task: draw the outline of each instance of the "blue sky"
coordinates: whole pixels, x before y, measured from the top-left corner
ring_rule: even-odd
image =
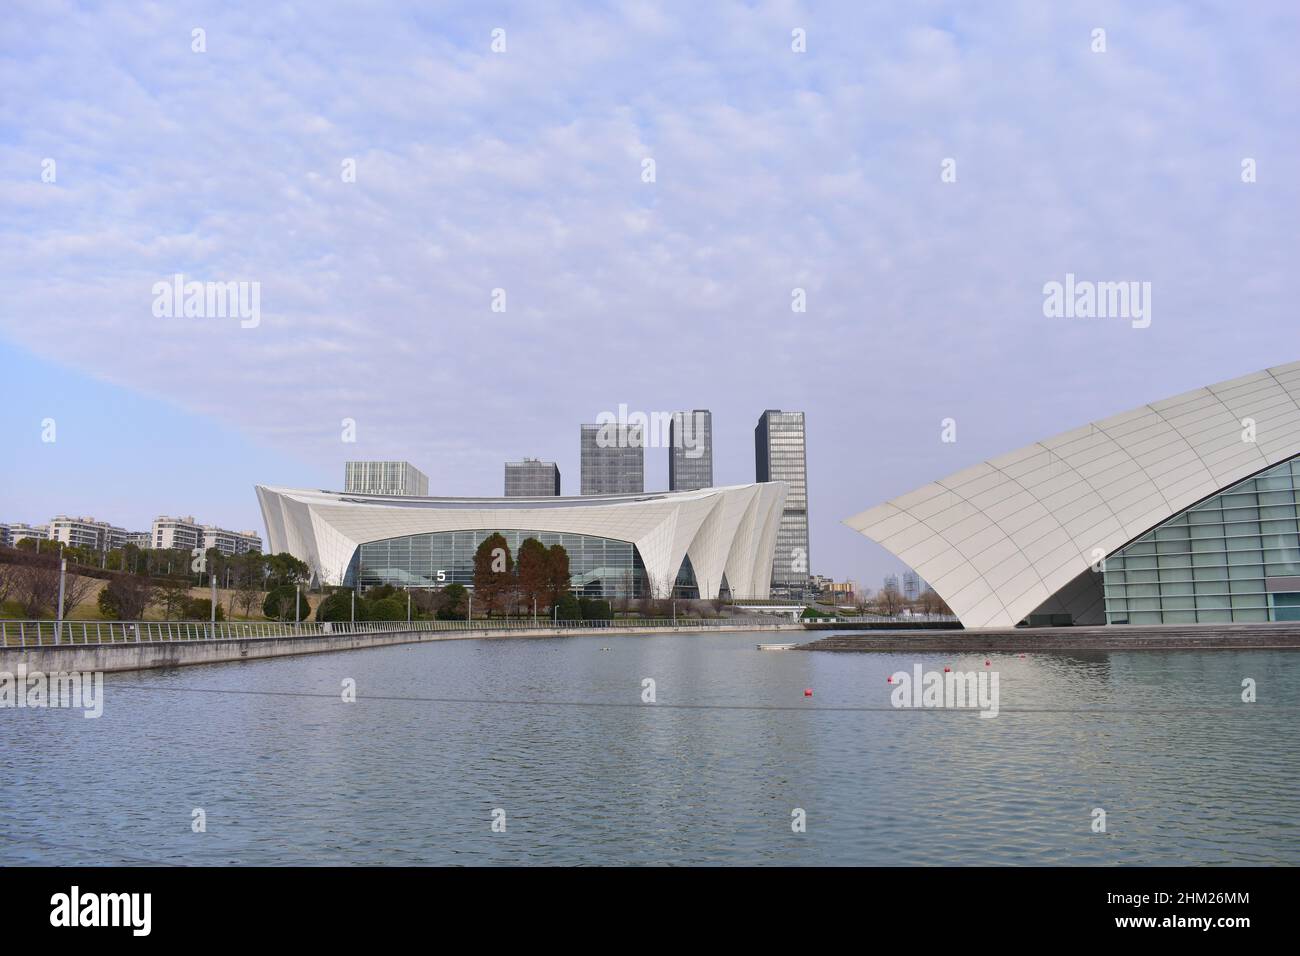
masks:
[[[90,514],[138,529],[161,511],[260,529],[253,483],[337,487],[347,457],[407,457],[428,473],[435,494],[500,494],[502,461],[527,455],[558,460],[567,492],[577,488],[578,425],[604,411],[712,408],[719,483],[753,480],[753,425],[765,407],[808,412],[812,570],[877,584],[897,562],[839,521],[919,484],[1093,418],[1298,357],[1295,311],[1300,14],[1292,3],[704,4],[74,4],[17,2],[0,28],[0,354],[5,470],[0,519],[42,521],[59,512]],[[1044,317],[1042,287],[1070,272],[1088,280],[1152,282],[1152,324]],[[196,281],[259,281],[262,320],[154,317],[152,284],[179,272]],[[647,488],[667,486],[664,451],[647,452]],[[958,420],[957,443],[939,441],[945,417]],[[43,418],[56,418],[58,441],[40,442]],[[357,444],[342,443],[341,419],[357,421]],[[807,290],[807,312],[790,312],[794,287]],[[940,182],[944,159],[956,159],[957,182]],[[507,290],[506,312],[489,309],[494,288]],[[807,53],[791,51],[793,29],[806,30]],[[1106,30],[1106,52],[1091,52],[1093,29]],[[491,51],[492,29],[505,29],[506,52]],[[206,53],[192,52],[193,29],[206,30]],[[1241,182],[1246,157],[1256,161],[1257,182]],[[643,159],[656,161],[655,182],[642,182]],[[55,182],[42,182],[43,159],[55,160]]]

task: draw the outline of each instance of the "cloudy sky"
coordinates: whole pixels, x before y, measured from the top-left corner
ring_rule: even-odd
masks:
[[[805,410],[808,422],[812,570],[876,586],[898,563],[840,520],[934,478],[1106,414],[1300,357],[1295,309],[1300,121],[1300,6],[1283,3],[303,3],[18,3],[0,26],[0,349],[4,467],[0,520],[44,521],[57,512],[91,514],[136,529],[161,512],[261,530],[253,483],[338,488],[348,457],[407,457],[428,473],[433,494],[499,495],[503,460],[533,455],[558,461],[567,494],[578,491],[578,425],[608,410],[713,409],[718,484],[753,481],[753,427],[763,408]],[[1150,328],[1119,318],[1046,318],[1042,286],[1071,272],[1085,280],[1151,282]],[[154,283],[180,273],[190,280],[260,282],[260,320],[154,315]],[[666,452],[647,451],[647,489],[667,487]],[[941,442],[942,419],[956,419],[957,442]],[[792,289],[806,290],[806,312],[792,312]],[[344,418],[356,421],[356,444],[342,442]],[[493,289],[505,289],[505,312],[492,311]],[[55,420],[56,441],[42,441],[43,419]]]

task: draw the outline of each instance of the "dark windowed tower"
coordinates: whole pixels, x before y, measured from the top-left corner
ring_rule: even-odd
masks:
[[[644,434],[641,426],[631,426],[614,423],[581,425],[580,495],[643,493],[644,489]]]
[[[757,482],[782,481],[787,483],[788,489],[775,547],[772,582],[773,590],[787,596],[802,595],[808,585],[809,553],[805,417],[803,412],[785,412],[767,409],[760,418],[755,430],[756,478]]]
[[[669,491],[687,491],[713,487],[713,457],[711,411],[698,409],[690,412],[674,412],[670,421],[669,476]]]
[[[504,493],[505,497],[534,497],[561,496],[561,476],[557,465],[553,462],[530,459],[525,459],[520,462],[505,462]]]

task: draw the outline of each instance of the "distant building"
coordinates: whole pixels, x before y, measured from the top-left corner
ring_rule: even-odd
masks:
[[[8,525],[9,531],[9,541],[11,547],[16,547],[21,539],[28,538],[43,540],[49,540],[49,529],[47,525],[31,525],[19,522]]]
[[[883,581],[883,590],[890,590],[901,593],[899,578],[896,574],[886,575]]]
[[[192,516],[180,517],[158,516],[152,523],[151,535],[153,549],[179,549],[190,551],[201,546],[204,538],[204,530]]]
[[[205,552],[214,548],[224,555],[231,556],[262,551],[262,542],[259,534],[254,531],[232,531],[205,525],[203,529],[203,548]]]
[[[784,595],[800,595],[807,589],[809,566],[809,535],[806,464],[806,434],[804,413],[767,410],[761,416],[755,429],[756,482],[778,481],[787,483],[788,491],[777,537],[773,567],[773,589]]]
[[[415,496],[424,497],[428,495],[428,479],[426,475],[407,461],[347,461],[345,465],[345,479],[344,492],[349,493],[399,496]]]
[[[910,601],[916,601],[927,588],[926,582],[914,571],[906,571],[902,578],[902,591],[904,598]]]
[[[851,605],[856,601],[858,589],[855,581],[848,580],[843,582],[830,582],[822,588],[822,597],[831,599],[834,603],[842,605]]]
[[[0,523],[0,547],[12,547],[12,537],[11,526],[6,523]]]
[[[689,412],[674,412],[670,420],[669,431],[669,491],[689,491],[713,487],[713,456],[711,411],[697,409]]]
[[[125,529],[86,516],[74,518],[64,515],[59,515],[51,519],[48,525],[48,538],[66,545],[90,551],[106,552],[119,548],[125,543],[128,533]]]
[[[580,494],[584,496],[608,494],[635,494],[644,492],[644,433],[641,427],[612,423],[581,425],[580,450]]]
[[[149,549],[152,544],[152,532],[146,531],[128,533],[125,543],[141,549]]]
[[[505,462],[504,493],[505,497],[544,497],[561,495],[561,475],[557,465],[553,462],[536,459],[524,459],[517,462]]]

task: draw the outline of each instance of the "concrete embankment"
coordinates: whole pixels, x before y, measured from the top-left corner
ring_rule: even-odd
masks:
[[[15,672],[21,663],[29,672],[122,671],[260,659],[449,640],[620,636],[642,634],[779,631],[800,629],[797,624],[756,627],[752,624],[702,627],[577,628],[497,629],[429,631],[392,630],[352,634],[262,638],[102,644],[74,644],[19,648],[0,648],[0,671]]]
[[[1155,625],[1123,625],[1045,628],[981,629],[934,631],[858,631],[832,634],[824,638],[799,645],[798,650],[850,652],[963,653],[1017,653],[1086,651],[1300,649],[1300,621],[1253,624]]]

